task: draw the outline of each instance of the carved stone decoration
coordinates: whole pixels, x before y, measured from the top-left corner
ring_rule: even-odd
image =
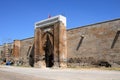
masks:
[[[42,21],[35,24],[35,37],[34,41],[35,45],[35,54],[34,56],[35,62],[34,66],[37,67],[67,67],[67,45],[66,30],[66,18],[60,15],[58,16],[56,16]]]

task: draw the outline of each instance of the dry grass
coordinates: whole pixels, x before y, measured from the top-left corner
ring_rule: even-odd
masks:
[[[104,67],[99,69],[106,70],[111,70],[120,71],[120,68],[106,68]]]
[[[86,70],[84,69],[89,70],[109,70],[120,71],[120,68],[110,67],[109,68],[103,67],[92,67],[88,66],[84,66],[82,67],[68,67],[72,69],[73,69]]]

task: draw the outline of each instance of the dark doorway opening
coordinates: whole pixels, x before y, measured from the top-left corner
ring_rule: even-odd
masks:
[[[51,34],[47,34],[46,36],[45,49],[44,47],[45,53],[45,59],[46,67],[52,67],[54,64],[54,58],[53,49],[53,45],[50,39],[50,37],[53,37],[49,35]]]

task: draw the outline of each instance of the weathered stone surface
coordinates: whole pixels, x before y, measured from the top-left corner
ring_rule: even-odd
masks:
[[[54,34],[55,32],[54,37],[54,67],[60,67],[60,63],[59,65],[60,60],[59,57],[60,59],[59,54],[59,23],[55,23],[57,24],[54,24]]]
[[[75,61],[77,60],[74,58],[79,58],[80,64],[80,65],[84,63],[86,63],[90,65],[98,62],[99,61],[106,61],[110,63],[111,65],[115,63],[119,63],[120,62],[119,57],[120,59],[120,33],[117,39],[116,37],[116,43],[115,41],[115,37],[117,33],[118,35],[118,30],[120,27],[120,20],[113,20],[115,21],[105,22],[101,23],[87,26],[74,29],[68,30],[67,33],[67,37],[68,47],[67,45],[68,53],[68,61],[71,58]],[[84,35],[84,38],[82,39],[81,35]],[[114,46],[113,48],[111,47],[114,42]],[[76,62],[73,63],[77,64],[76,63]]]
[[[14,58],[18,58],[20,54],[20,40],[14,40],[13,51]]]
[[[34,38],[28,38],[26,39],[20,40],[20,57],[25,58],[26,58],[27,55],[30,48],[31,47],[32,47],[34,42]]]
[[[3,52],[4,48],[1,44],[0,47],[0,58],[5,57],[4,53]]]
[[[41,43],[42,45],[41,41],[42,43],[41,38],[41,32],[40,28],[37,28],[35,31],[35,36],[34,40],[35,46],[35,51],[34,49],[35,53],[35,54],[34,58],[36,63],[37,61],[41,60],[40,55],[42,58],[42,52],[41,54],[42,48]]]
[[[66,41],[67,43],[66,33],[66,29],[63,23],[61,22],[57,22],[55,23],[53,24],[55,25],[51,25],[42,27],[37,27],[35,31],[35,56],[39,56],[37,58],[38,61],[36,61],[36,64],[39,60],[40,62],[42,61],[44,60],[46,64],[46,67],[65,67],[65,64],[67,64],[67,45]],[[41,65],[42,67],[42,64],[40,63]],[[40,55],[37,54],[39,53]],[[40,48],[40,52],[39,50]],[[35,58],[36,60],[36,57]],[[43,65],[44,66],[44,63]]]
[[[60,23],[59,32],[59,49],[60,63],[60,67],[67,67],[67,41],[66,32],[66,28],[62,22]]]
[[[26,66],[30,66],[29,59],[29,58],[33,58],[34,57],[30,55],[33,54],[34,54],[34,50],[32,50],[34,49],[30,50],[33,46],[34,42],[34,38],[29,38],[21,40],[20,41],[21,44],[20,45],[20,50],[19,61],[22,61],[23,64],[22,65]],[[31,51],[31,52],[30,53],[30,51]]]

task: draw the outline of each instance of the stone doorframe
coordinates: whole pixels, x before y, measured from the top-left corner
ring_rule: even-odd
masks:
[[[53,38],[50,39],[53,45],[53,53],[54,57],[53,64],[55,64],[51,67],[67,67],[67,45],[66,30],[66,18],[64,16],[60,15],[54,17],[52,17],[42,21],[35,23],[35,36],[34,40],[35,46],[34,50],[35,54],[34,56],[35,62],[34,66],[37,67],[46,67],[45,58],[45,53],[44,46],[46,45],[44,45],[46,38],[43,38],[44,34],[47,32],[49,32],[52,36],[53,34]]]

